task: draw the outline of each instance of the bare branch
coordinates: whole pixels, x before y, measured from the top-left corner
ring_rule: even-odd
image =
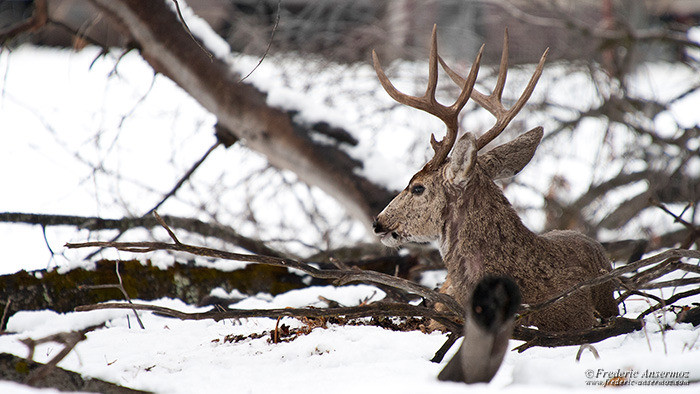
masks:
[[[177,14],[181,23],[183,27],[190,37],[208,57],[212,62],[214,57],[212,53],[203,46],[201,44],[194,36],[185,21],[180,8],[178,0],[172,0],[175,6]]]
[[[637,317],[640,319],[654,312],[674,303],[679,300],[685,298],[695,295],[700,294],[700,288],[696,288],[682,293],[678,293],[652,306],[643,312]]]
[[[454,322],[454,316],[437,312],[434,309],[402,303],[392,303],[376,302],[371,304],[352,307],[324,308],[290,308],[268,309],[231,309],[219,310],[215,309],[205,312],[188,313],[165,307],[141,304],[115,303],[108,303],[79,306],[74,309],[79,312],[106,309],[128,309],[132,308],[153,312],[159,315],[176,318],[183,320],[202,320],[211,319],[217,321],[229,319],[254,318],[258,317],[269,318],[292,317],[323,318],[343,316],[347,318],[357,318],[375,316],[385,316],[412,317],[419,316],[434,319],[445,325],[454,332],[461,332],[461,324]]]
[[[177,244],[181,244],[181,243],[178,239],[174,233],[167,224],[156,211],[153,211],[153,215],[158,223],[164,228],[173,241]]]
[[[275,22],[273,26],[269,41],[265,51],[261,57],[258,62],[249,73],[244,76],[238,81],[239,83],[243,81],[249,77],[260,65],[263,61],[269,52],[272,45],[273,40],[279,24],[281,13],[281,4],[282,0],[278,0],[277,7]]]
[[[48,227],[53,226],[74,226],[79,229],[85,229],[93,231],[104,230],[119,230],[124,231],[137,227],[151,228],[161,226],[153,216],[137,218],[108,219],[97,217],[91,217],[64,215],[56,215],[10,212],[0,213],[0,222],[34,224]],[[217,238],[247,250],[253,253],[277,257],[284,257],[288,255],[266,246],[264,242],[241,235],[231,228],[217,223],[209,223],[194,219],[166,215],[162,217],[175,228],[204,236]]]
[[[208,157],[221,143],[221,142],[217,140],[198,161],[194,163],[190,169],[183,175],[168,193],[166,193],[160,201],[143,216],[145,216],[155,211],[171,197],[176,193],[201,165]]]
[[[36,346],[45,343],[54,342],[65,345],[63,349],[53,357],[50,361],[40,368],[32,372],[27,379],[27,383],[31,385],[42,379],[55,368],[58,363],[69,354],[78,343],[86,339],[86,333],[105,326],[103,324],[97,324],[78,331],[64,332],[37,339],[28,338],[20,341],[28,348],[29,352],[27,359],[32,360]]]
[[[169,250],[189,253],[194,255],[277,266],[297,269],[316,278],[336,280],[339,284],[345,284],[353,282],[363,282],[376,283],[393,287],[411,293],[416,294],[434,303],[444,303],[460,320],[464,315],[464,310],[452,297],[435,291],[407,280],[377,272],[335,269],[327,270],[320,270],[308,264],[293,259],[268,256],[235,253],[211,248],[195,246],[182,243],[178,244],[159,242],[110,242],[94,241],[81,243],[66,243],[66,247],[72,249],[91,247],[109,247],[124,251],[136,253],[145,253],[160,250]]]
[[[611,321],[602,326],[579,332],[551,333],[542,332],[542,331],[522,326],[516,326],[513,335],[514,339],[527,341],[526,343],[517,347],[515,350],[522,352],[533,346],[553,347],[564,346],[578,345],[586,343],[593,343],[601,341],[611,337],[624,334],[638,330],[642,328],[643,324],[642,319],[631,319],[620,317],[616,317]]]
[[[93,285],[82,285],[77,287],[80,289],[96,289],[115,288],[120,290],[125,298],[129,304],[133,304],[133,303],[125,288],[124,287],[121,275],[119,271],[119,261],[116,261],[115,267],[115,271],[118,279],[119,284]],[[132,309],[141,329],[145,329],[145,327],[136,310],[137,309],[132,308]]]
[[[623,275],[640,269],[644,267],[664,261],[668,259],[677,259],[685,257],[697,259],[700,259],[700,251],[683,249],[671,249],[641,260],[626,265],[611,271],[605,274],[592,279],[587,280],[580,283],[568,290],[548,300],[532,305],[524,304],[523,313],[530,313],[548,306],[565,298],[573,294],[578,291],[598,285]]]
[[[46,24],[48,20],[48,11],[47,0],[37,0],[33,3],[35,8],[32,17],[26,20],[8,28],[3,31],[0,31],[0,44],[4,44],[7,40],[27,31],[34,32],[38,30]]]

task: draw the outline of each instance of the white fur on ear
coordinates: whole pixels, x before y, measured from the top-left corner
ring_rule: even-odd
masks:
[[[446,173],[447,179],[453,183],[458,184],[466,183],[469,178],[469,174],[476,160],[478,151],[474,134],[467,132],[457,141],[451,155],[449,164]]]

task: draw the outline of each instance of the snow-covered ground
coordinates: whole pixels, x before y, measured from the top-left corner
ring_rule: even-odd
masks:
[[[139,329],[128,312],[116,310],[60,314],[49,311],[20,312],[9,318],[8,329],[16,334],[0,336],[0,351],[26,356],[27,350],[19,341],[106,322],[106,328],[91,332],[59,366],[127,386],[164,393],[221,392],[408,392],[507,392],[516,393],[587,392],[606,375],[618,371],[688,372],[688,380],[700,381],[700,329],[676,323],[673,312],[650,314],[645,330],[598,343],[599,361],[586,350],[579,363],[574,359],[579,347],[533,348],[523,353],[510,352],[492,383],[471,386],[437,382],[436,377],[442,366],[429,361],[445,340],[445,335],[390,331],[374,327],[354,326],[319,328],[288,343],[271,344],[266,337],[227,342],[228,335],[247,335],[275,329],[273,319],[249,319],[241,321],[180,321],[142,313],[146,329]],[[0,211],[112,217],[140,215],[149,210],[214,142],[214,118],[164,76],[153,76],[152,70],[133,52],[117,61],[118,51],[101,58],[93,47],[78,52],[26,47],[0,53]],[[269,103],[296,110],[308,121],[326,121],[346,128],[361,142],[350,152],[368,163],[362,172],[376,181],[400,189],[429,156],[429,133],[443,128],[439,122],[415,110],[395,106],[379,86],[370,65],[336,65],[321,61],[269,56],[248,80],[269,93]],[[296,252],[309,252],[309,245],[336,247],[364,240],[363,228],[345,215],[336,203],[319,191],[295,184],[293,174],[265,171],[265,159],[237,145],[227,150],[217,148],[182,191],[160,208],[159,213],[219,220],[248,235],[278,240],[278,244]],[[543,192],[556,174],[575,181],[568,191],[572,200],[593,182],[620,171],[616,162],[594,163],[595,158],[614,156],[614,149],[627,143],[624,134],[603,152],[596,150],[602,134],[591,120],[573,135],[546,142],[557,146],[558,158],[537,158],[520,176],[524,183]],[[65,242],[112,238],[114,232],[89,233],[81,230],[0,224],[0,274],[43,268],[89,266],[84,251],[66,251]],[[263,294],[243,300],[232,307],[247,308],[322,306],[319,295],[351,306],[380,291],[370,286],[301,289],[274,297]],[[670,95],[668,81],[693,81],[686,69],[657,63],[643,68],[645,84],[639,84],[640,94]],[[534,96],[576,90],[581,95],[592,88],[583,75],[570,75],[558,65],[548,65]],[[658,128],[673,133],[675,121],[685,126],[700,124],[700,97],[695,93],[674,105],[672,119],[660,117]],[[421,90],[425,64],[400,63],[385,66],[400,90]],[[677,226],[667,215],[646,215],[627,229],[629,238],[640,228],[668,229]],[[512,185],[507,196],[523,205],[542,206],[541,197],[528,188]],[[622,392],[700,392],[697,384],[686,387],[624,387]],[[253,68],[259,59],[236,55],[228,60],[244,75]],[[310,205],[323,212],[324,221],[311,226],[305,217],[295,214]],[[44,363],[59,351],[61,346],[49,344],[38,347],[34,359]],[[529,76],[527,68],[509,75],[514,96]],[[483,113],[469,114],[469,127],[482,130],[490,120]],[[531,211],[523,220],[535,231],[543,226],[542,212]],[[126,233],[125,239],[167,238],[163,231]],[[177,300],[163,299],[152,303],[187,311],[199,310]],[[649,307],[643,299],[627,302],[629,317]],[[12,383],[0,382],[0,392],[35,392]],[[175,259],[168,254],[149,255],[156,264],[168,265]],[[106,250],[97,257],[128,258],[129,254]],[[546,122],[544,118],[522,120],[527,127]],[[244,217],[249,208],[256,213],[256,226]],[[296,327],[302,323],[286,317],[280,322]],[[206,28],[191,20],[190,25],[194,32]],[[616,199],[622,200],[635,190],[626,190]],[[219,46],[217,56],[232,56]],[[209,48],[221,44],[212,36]],[[232,269],[231,263],[220,263],[221,268]],[[563,94],[558,102],[572,101]],[[592,102],[570,103],[586,107]]]
[[[50,311],[19,312],[10,319],[8,329],[18,334],[0,336],[0,351],[26,356],[27,348],[18,341],[28,337],[35,338],[105,322],[107,327],[92,332],[59,365],[87,376],[103,379],[130,387],[164,393],[222,392],[239,393],[319,393],[323,392],[418,393],[504,392],[517,393],[590,392],[592,384],[606,382],[605,373],[638,372],[637,378],[629,382],[651,382],[640,377],[647,371],[682,373],[689,377],[667,381],[698,381],[700,377],[700,331],[687,324],[675,324],[672,313],[649,319],[646,330],[609,339],[594,345],[601,357],[597,361],[589,351],[584,351],[579,362],[575,360],[578,347],[533,348],[522,353],[508,352],[500,370],[491,383],[466,386],[461,384],[438,382],[436,377],[446,361],[438,365],[429,361],[447,337],[438,333],[396,332],[375,327],[329,325],[327,329],[319,328],[290,342],[272,344],[268,334],[260,338],[226,342],[226,337],[273,331],[277,321],[263,318],[234,321],[182,321],[141,313],[146,330],[139,329],[129,311],[116,310],[60,314]],[[262,295],[244,300],[234,306],[240,308],[298,307],[307,305],[324,306],[318,299],[319,295],[352,306],[378,291],[370,286],[359,285],[339,288],[328,287],[304,289],[272,297]],[[697,393],[699,384],[686,386],[662,387],[625,387],[622,392],[672,393]],[[37,347],[34,360],[46,362],[62,348],[57,344],[48,344]],[[163,299],[152,303],[185,311],[199,310],[176,300]],[[639,300],[627,304],[636,313],[646,308],[646,302]],[[301,322],[285,317],[280,323],[298,328]],[[16,386],[0,382],[0,392],[14,392]],[[657,317],[662,324],[670,324],[673,329],[661,332]],[[520,345],[519,341],[511,341],[511,348]]]

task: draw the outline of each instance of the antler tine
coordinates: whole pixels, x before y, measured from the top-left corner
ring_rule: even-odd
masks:
[[[452,126],[446,122],[448,128],[447,133],[443,139],[438,142],[435,137],[432,133],[430,142],[435,154],[433,158],[426,165],[427,168],[434,169],[438,167],[445,159],[454,145],[458,132],[458,116],[468,100],[472,95],[480,64],[484,48],[483,44],[479,51],[462,88],[460,95],[453,105],[448,108],[451,115]]]
[[[502,97],[502,95],[505,85],[507,73],[509,52],[509,37],[508,30],[506,27],[504,34],[504,38],[503,45],[502,54],[499,67],[499,71],[496,85],[494,88],[492,95],[500,101]]]
[[[480,64],[485,46],[485,44],[482,44],[472,65],[459,97],[455,103],[452,107],[458,114],[471,96],[476,92],[474,88],[475,83],[478,72],[480,68]]]
[[[422,97],[417,97],[402,93],[396,89],[385,74],[381,67],[376,51],[372,50],[373,65],[381,84],[390,96],[396,101],[402,104],[425,111],[437,117],[446,122],[445,115],[445,107],[436,102],[435,95],[437,80],[437,51],[436,24],[433,28],[429,62],[429,79],[428,86],[425,93]]]
[[[434,157],[426,164],[426,168],[435,168],[443,162],[454,145],[458,131],[458,115],[472,94],[483,51],[483,45],[466,80],[463,79],[461,84],[462,90],[459,97],[454,104],[448,107],[438,103],[435,97],[438,77],[438,61],[442,62],[437,52],[437,28],[434,24],[431,38],[428,85],[425,94],[421,97],[412,96],[398,91],[390,81],[382,69],[376,52],[372,51],[373,64],[380,82],[389,95],[397,102],[425,111],[441,119],[447,127],[447,134],[439,143],[432,134],[430,143],[435,151]]]
[[[432,30],[431,39],[429,61],[429,70],[428,85],[424,97],[433,102],[433,103],[437,103],[435,99],[435,95],[437,86],[438,74],[437,63],[437,26],[435,23]]]
[[[544,65],[549,49],[545,50],[527,86],[517,101],[510,109],[506,110],[501,101],[503,89],[504,89],[507,71],[508,45],[508,33],[506,29],[504,44],[496,85],[492,93],[487,96],[473,88],[471,98],[497,118],[496,123],[491,129],[478,138],[477,143],[477,148],[481,149],[494,139],[501,133],[524,106],[527,101],[530,97],[542,73]],[[443,60],[439,58],[440,64],[453,81],[460,86],[464,86],[466,80],[449,68]]]
[[[399,103],[423,110],[423,103],[419,98],[402,93],[395,88],[383,71],[380,65],[378,57],[375,51],[373,49],[372,54],[375,71],[381,84],[390,97]]]
[[[544,52],[527,86],[513,107],[506,111],[502,117],[497,117],[497,122],[493,127],[477,139],[477,149],[481,149],[498,136],[507,126],[520,111],[528,100],[533,92],[536,85],[542,73],[545,61],[549,51],[548,47]],[[501,108],[504,108],[499,99],[498,101]]]

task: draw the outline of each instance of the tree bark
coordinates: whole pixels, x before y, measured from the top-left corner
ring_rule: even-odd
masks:
[[[351,216],[359,220],[369,228],[373,217],[392,197],[392,193],[382,187],[354,174],[353,169],[361,164],[334,146],[315,143],[311,140],[305,127],[293,123],[287,112],[267,106],[265,94],[247,83],[239,82],[240,76],[236,75],[223,60],[209,57],[187,33],[181,22],[165,1],[119,0],[91,0],[127,31],[144,59],[158,72],[171,79],[218,118],[219,123],[238,137],[247,147],[264,155],[272,165],[279,169],[292,171],[305,183],[318,187],[337,200]]]

